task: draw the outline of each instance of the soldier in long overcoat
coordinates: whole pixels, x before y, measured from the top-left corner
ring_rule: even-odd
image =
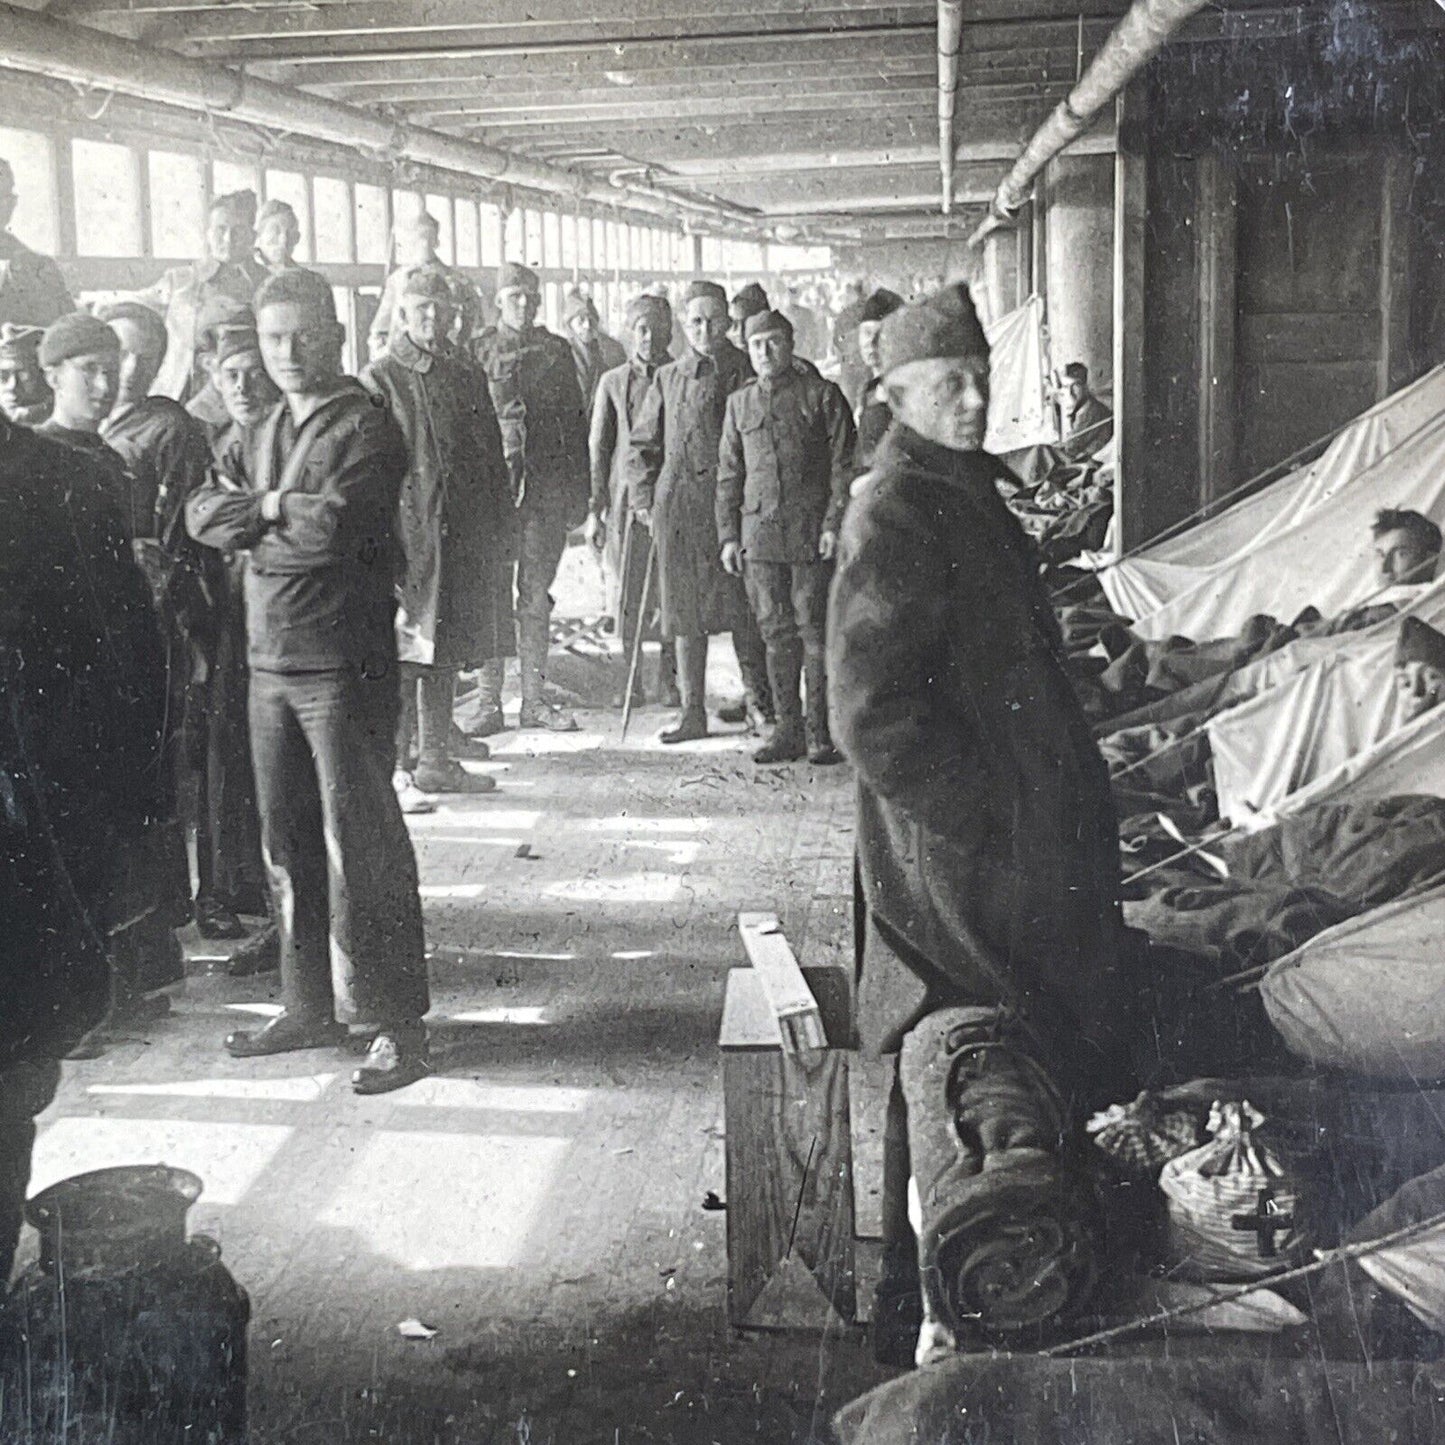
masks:
[[[632,508],[656,539],[663,637],[675,639],[683,712],[676,726],[661,733],[661,741],[675,744],[706,736],[705,682],[708,636],[731,632],[754,721],[771,718],[764,648],[739,578],[729,575],[721,565],[715,516],[719,446],[728,397],[753,378],[749,359],[727,341],[728,305],[725,290],[714,282],[694,281],[685,295],[689,353],[659,370],[632,432],[629,478]]]
[[[408,772],[406,752],[414,724],[419,728],[414,783],[421,791],[488,791],[496,785],[486,775],[469,775],[449,753],[456,673],[513,652],[509,565],[513,514],[499,428],[485,378],[466,360],[449,354],[446,341],[453,319],[449,281],[438,270],[422,267],[409,271],[398,294],[386,352],[362,371],[361,382],[386,401],[406,437],[410,464],[401,489],[398,534],[405,556],[397,634],[404,693],[397,769]]]
[[[830,600],[828,650],[834,736],[858,775],[857,862],[863,912],[857,1006],[864,1047],[889,1056],[925,1015],[953,1004],[1005,1010],[1077,1104],[1122,1098],[1130,1087],[1134,989],[1124,956],[1117,829],[1107,773],[1064,666],[1062,644],[1031,546],[999,497],[1002,463],[982,450],[988,399],[988,348],[966,289],[959,286],[895,312],[882,327],[884,372],[895,420],[865,486],[845,512]],[[885,1277],[910,1257],[904,1199],[908,1168],[900,1098],[895,1094],[885,1134]]]

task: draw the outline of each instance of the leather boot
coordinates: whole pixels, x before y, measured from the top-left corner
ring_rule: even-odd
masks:
[[[805,661],[806,695],[806,738],[808,758],[814,765],[825,766],[840,764],[843,758],[832,741],[828,716],[826,669],[823,657],[808,657]]]
[[[519,728],[535,728],[559,732],[573,732],[578,730],[578,723],[571,713],[549,702],[544,695],[545,670],[550,646],[550,634],[547,619],[526,616],[518,620],[518,641],[521,700],[519,715]]]
[[[800,642],[794,640],[767,648],[767,668],[776,718],[770,738],[753,756],[755,763],[774,764],[799,760],[807,754],[800,691],[801,680],[802,647]]]
[[[708,638],[704,635],[695,637],[680,637],[676,641],[678,671],[683,711],[675,724],[659,734],[659,741],[666,744],[675,744],[699,739],[708,736],[708,724],[705,706],[705,687]]]
[[[493,658],[486,661],[480,670],[479,683],[482,705],[481,715],[477,725],[464,735],[470,739],[481,739],[504,731],[506,726],[503,712],[502,699],[506,665],[505,658]]]
[[[775,702],[770,682],[768,654],[755,620],[749,612],[746,623],[733,630],[732,639],[745,691],[743,714],[729,717],[719,714],[726,721],[747,721],[755,731],[772,726],[776,719]]]

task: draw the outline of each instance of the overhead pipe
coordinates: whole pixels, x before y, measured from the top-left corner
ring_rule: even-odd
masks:
[[[70,25],[0,2],[0,65],[348,146],[607,207],[621,205],[672,221],[701,219],[734,229],[762,230],[767,222],[759,213],[717,199],[677,194],[638,181],[617,184],[427,128],[389,120],[372,112],[83,27]]]
[[[955,123],[960,51],[962,42],[963,0],[938,0],[937,13],[938,99],[939,155],[941,178],[941,211],[946,216],[952,211],[956,159],[955,142]]]
[[[1111,33],[1072,90],[1034,134],[995,193],[989,216],[969,238],[969,245],[977,245],[992,231],[1009,222],[1028,200],[1033,181],[1047,163],[1078,139],[1100,112],[1152,60],[1183,24],[1201,10],[1209,0],[1137,0]]]

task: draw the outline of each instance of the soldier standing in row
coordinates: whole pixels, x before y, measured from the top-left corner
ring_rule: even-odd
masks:
[[[747,696],[747,712],[756,727],[772,724],[764,647],[739,579],[723,570],[718,551],[715,506],[719,444],[727,398],[753,378],[748,358],[728,342],[728,302],[723,288],[712,281],[694,281],[687,290],[685,323],[689,353],[659,369],[632,432],[629,477],[632,506],[640,522],[651,529],[656,547],[664,638],[676,640],[682,711],[677,724],[659,735],[663,743],[681,743],[708,736],[704,688],[709,635],[731,632]]]
[[[729,397],[720,448],[716,517],[723,569],[745,579],[748,598],[764,640],[776,720],[771,737],[754,755],[754,761],[771,765],[807,757],[816,764],[839,763],[828,728],[825,641],[828,590],[839,526],[848,497],[855,435],[845,396],[837,386],[793,358],[791,325],[779,312],[769,310],[746,321],[746,339],[757,378]],[[806,729],[799,686],[805,674],[807,695]]]
[[[489,792],[497,786],[490,776],[469,774],[451,754],[450,741],[456,673],[489,659],[505,657],[513,651],[509,565],[513,516],[500,431],[485,384],[469,363],[448,354],[447,340],[454,317],[448,280],[435,268],[410,269],[398,293],[386,352],[361,372],[361,383],[386,400],[406,439],[410,465],[401,489],[398,537],[405,555],[397,629],[402,698],[398,746],[398,791],[405,812],[431,811],[428,793]],[[408,751],[415,730],[418,754],[413,768]]]
[[[511,262],[500,269],[496,299],[500,321],[476,337],[475,356],[486,376],[502,434],[517,516],[516,619],[521,695],[519,727],[575,732],[577,724],[571,714],[546,699],[544,687],[553,600],[550,594],[570,530],[585,521],[590,490],[587,421],[571,348],[563,338],[535,324],[541,297],[540,280],[530,268]],[[502,711],[503,659],[495,656],[482,669],[482,716],[470,735],[483,738],[505,728]]]

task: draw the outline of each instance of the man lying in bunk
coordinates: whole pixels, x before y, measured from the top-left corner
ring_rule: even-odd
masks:
[[[1111,770],[1112,788],[1125,842],[1125,877],[1179,852],[1179,834],[1198,836],[1220,821],[1218,797],[1215,792],[1210,735],[1206,727],[1169,724],[1121,730],[1100,741],[1100,748]],[[1391,666],[1396,705],[1385,723],[1383,736],[1389,736],[1445,701],[1445,635],[1413,615],[1401,620]],[[1157,819],[1160,813],[1166,814],[1172,826],[1164,828]],[[1316,761],[1316,769],[1329,766]]]
[[[1435,580],[1442,546],[1441,528],[1416,510],[1381,509],[1370,529],[1378,568],[1376,588],[1364,601],[1330,617],[1323,617],[1315,607],[1306,608],[1288,624],[1264,613],[1250,617],[1238,634],[1198,641],[1176,635],[1162,640],[1141,639],[1124,626],[1105,627],[1098,641],[1111,661],[1097,677],[1081,681],[1080,692],[1087,713],[1097,720],[1122,720],[1124,716],[1195,685],[1229,673],[1302,637],[1328,637],[1356,631],[1379,623],[1413,601]]]

